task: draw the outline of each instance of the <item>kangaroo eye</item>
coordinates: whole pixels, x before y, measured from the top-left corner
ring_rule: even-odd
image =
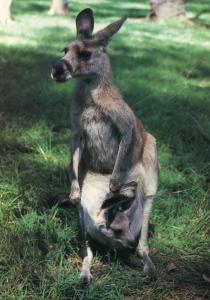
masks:
[[[63,52],[66,54],[68,52],[69,48],[68,47],[64,47],[66,48],[62,49],[62,53]]]
[[[78,58],[85,61],[89,60],[91,57],[91,52],[87,51],[82,51],[78,53]]]

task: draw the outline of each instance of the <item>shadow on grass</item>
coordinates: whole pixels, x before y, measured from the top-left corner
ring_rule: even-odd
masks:
[[[1,81],[0,85],[1,93],[1,101],[0,105],[2,114],[6,116],[11,123],[14,121],[14,116],[17,118],[30,123],[43,120],[52,122],[59,126],[59,122],[68,126],[68,109],[69,105],[67,100],[69,98],[67,86],[63,87],[60,89],[54,85],[50,78],[51,67],[57,58],[31,49],[27,50],[12,48],[1,47],[1,60],[0,73],[4,78],[4,82]]]

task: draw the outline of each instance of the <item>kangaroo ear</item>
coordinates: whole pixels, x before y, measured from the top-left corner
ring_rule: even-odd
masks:
[[[90,38],[92,34],[94,26],[94,22],[93,11],[89,8],[87,8],[83,10],[77,15],[76,19],[77,37],[80,38]]]
[[[124,16],[119,20],[109,25],[95,34],[93,37],[93,40],[99,44],[105,46],[107,45],[113,35],[118,32],[121,27],[126,20],[127,18],[127,16]]]

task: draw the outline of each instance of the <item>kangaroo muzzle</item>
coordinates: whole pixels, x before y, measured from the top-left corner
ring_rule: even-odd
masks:
[[[52,80],[56,81],[57,82],[64,82],[68,80],[72,79],[72,69],[71,65],[66,61],[67,60],[61,59],[53,66],[51,72],[51,76]]]

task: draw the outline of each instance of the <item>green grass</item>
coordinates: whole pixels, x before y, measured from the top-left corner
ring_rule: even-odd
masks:
[[[161,170],[159,190],[151,218],[155,226],[155,232],[150,241],[151,255],[158,269],[158,280],[151,281],[143,275],[141,261],[134,254],[130,255],[128,264],[124,264],[122,260],[111,253],[97,253],[93,266],[94,281],[88,289],[84,290],[78,284],[78,267],[80,263],[77,218],[75,209],[66,209],[58,207],[52,200],[56,195],[67,194],[69,187],[68,181],[69,147],[70,132],[69,127],[69,102],[72,96],[73,82],[58,86],[50,80],[50,66],[61,54],[60,50],[75,36],[74,19],[79,10],[85,7],[82,1],[70,1],[71,13],[69,17],[49,17],[46,13],[50,1],[24,0],[14,2],[13,13],[15,22],[6,28],[1,27],[0,38],[0,207],[0,299],[44,299],[127,300],[148,299],[208,299],[209,288],[202,275],[210,275],[209,227],[210,219],[209,207],[210,157],[209,145],[210,139],[210,41],[208,1],[190,1],[187,5],[187,12],[194,24],[188,26],[174,22],[168,23],[153,23],[142,17],[149,15],[149,1],[132,1],[128,2],[105,0],[101,1],[89,0],[84,4],[93,8],[96,16],[96,30],[126,13],[131,17],[113,40],[109,48],[115,79],[126,100],[150,132],[157,137]],[[176,268],[168,272],[169,263],[175,264]]]

